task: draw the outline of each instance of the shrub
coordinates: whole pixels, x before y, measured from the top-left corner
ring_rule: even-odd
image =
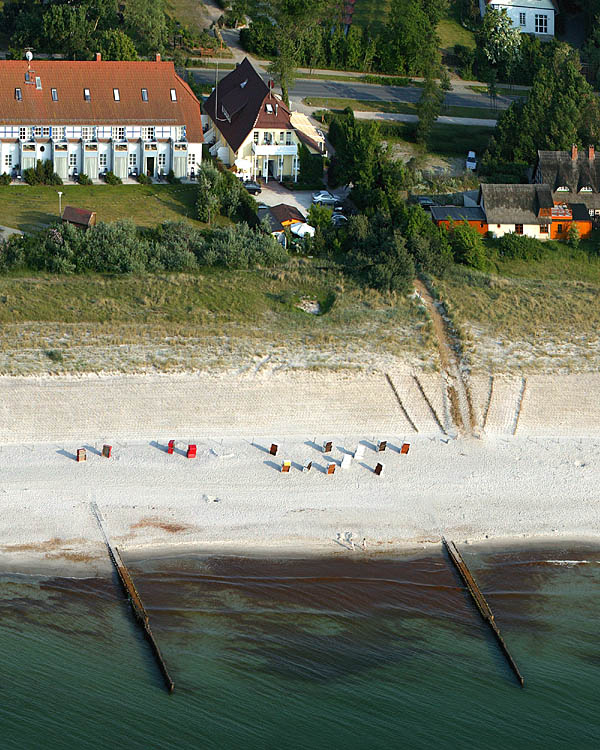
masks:
[[[78,183],[81,185],[89,185],[93,184],[91,179],[88,175],[84,173],[80,173],[78,177]]]
[[[152,178],[142,172],[137,177],[138,184],[139,183],[143,185],[147,185],[152,184]]]
[[[174,172],[171,168],[168,173],[166,178],[168,183],[171,184],[180,184],[181,180],[180,179],[175,177]]]
[[[0,174],[0,185],[10,185],[12,180],[10,173],[4,173]]]
[[[514,233],[509,233],[500,238],[497,244],[499,252],[501,257],[509,259],[518,259],[528,261],[541,259],[545,253],[544,243],[534,238]]]
[[[477,231],[465,221],[463,222],[454,224],[450,232],[450,242],[456,262],[471,266],[480,270],[484,270],[487,264],[487,260],[485,246],[481,236]]]
[[[30,185],[61,185],[63,182],[59,175],[53,171],[53,164],[51,160],[42,161],[38,159],[35,167],[24,170],[23,175],[24,180]]]
[[[111,171],[110,171],[105,174],[104,178],[107,185],[122,185],[122,179],[116,175]]]
[[[569,226],[567,241],[568,246],[575,249],[579,247],[580,241],[580,233],[578,227],[576,223],[572,222],[570,228]]]

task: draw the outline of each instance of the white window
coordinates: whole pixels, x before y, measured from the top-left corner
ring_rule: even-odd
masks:
[[[548,34],[548,16],[543,14],[535,14],[535,33],[542,34]]]
[[[65,126],[54,126],[52,129],[52,135],[55,140],[61,140],[59,141],[65,140]]]
[[[7,167],[12,167],[12,155],[11,153],[7,153],[4,157],[4,166]]]
[[[87,101],[91,101],[91,97],[90,90],[89,88],[84,88],[84,100]]]
[[[113,88],[113,96],[115,101],[120,101],[120,92],[118,88]]]
[[[525,27],[526,25],[526,13],[524,12],[520,12],[519,15],[519,20],[520,26]]]
[[[589,193],[593,192],[593,190],[591,186],[583,186],[580,190],[580,192],[585,193]]]
[[[188,156],[188,166],[194,166],[196,163],[196,154],[194,153],[189,153]]]
[[[289,130],[287,133],[286,131],[286,145],[292,145],[292,134]]]
[[[181,141],[185,139],[185,126],[178,126],[177,129],[177,141]]]
[[[93,137],[93,128],[89,126],[82,126],[81,129],[81,139],[84,141],[88,141],[92,139]]]
[[[155,140],[155,128],[153,127],[142,127],[142,139],[144,140],[151,141]]]
[[[282,144],[284,143],[285,134],[282,130],[279,134],[279,143]]]
[[[137,163],[137,154],[133,152],[129,154],[129,167],[136,167]]]
[[[557,192],[570,192],[570,188],[567,186],[559,186],[556,191]]]
[[[69,154],[69,166],[72,167],[76,167],[77,163],[77,155],[76,153],[73,153]]]
[[[259,131],[254,131],[253,136],[255,145],[259,143]]]
[[[29,128],[25,127],[19,127],[19,139],[21,140],[25,140],[28,138],[29,132],[28,134]]]
[[[177,101],[177,94],[176,89],[172,88],[170,90],[170,97],[173,102]]]
[[[48,126],[46,126],[42,128],[42,133],[43,137],[50,137],[50,127]]]
[[[58,95],[57,90],[56,88],[52,88],[51,91],[51,95],[52,101],[58,101]]]
[[[158,166],[161,167],[165,167],[166,165],[166,154],[161,152],[158,156]]]
[[[33,133],[34,137],[41,137],[42,135],[42,127],[38,126],[35,126],[33,129]]]
[[[141,91],[141,95],[142,101],[147,102],[148,100],[148,91],[146,88],[142,88]]]
[[[125,138],[125,127],[117,126],[119,127],[113,127],[112,130],[112,138],[115,140],[124,140]]]
[[[100,154],[99,155],[99,167],[103,168],[107,166],[107,155],[106,153],[102,153]]]
[[[17,88],[19,87],[15,88],[15,99],[18,101],[22,101],[22,92],[21,88]]]

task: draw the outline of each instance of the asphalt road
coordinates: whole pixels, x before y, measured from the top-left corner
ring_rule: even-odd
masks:
[[[346,98],[373,101],[388,102],[417,102],[421,95],[421,87],[403,87],[385,86],[353,82],[306,79],[298,79],[290,92],[290,100],[298,102],[307,97],[336,98]],[[446,97],[446,105],[472,107],[489,107],[489,98],[484,95],[462,90],[457,92],[450,92]],[[196,80],[203,83],[215,83],[215,70],[194,69],[190,71]],[[513,100],[508,97],[498,97],[497,102],[498,108],[507,108]],[[219,79],[227,74],[229,70],[219,71]]]

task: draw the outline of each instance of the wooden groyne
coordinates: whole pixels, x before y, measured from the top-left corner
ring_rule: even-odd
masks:
[[[495,621],[494,615],[485,598],[458,549],[456,545],[453,541],[449,541],[442,537],[442,541],[447,552],[454,565],[465,584],[482,617],[491,628],[497,640],[504,655],[522,687],[524,686],[524,680],[505,642]]]
[[[135,586],[127,567],[123,561],[118,548],[113,547],[104,525],[102,517],[96,504],[92,502],[92,509],[104,536],[109,555],[117,573],[123,589],[128,598],[136,619],[144,631],[144,635],[149,643],[162,675],[169,693],[173,692],[175,685],[169,674],[166,664],[151,629],[148,615],[143,604],[141,597]]]

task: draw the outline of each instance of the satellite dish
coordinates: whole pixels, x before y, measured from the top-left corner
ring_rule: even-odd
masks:
[[[28,50],[25,55],[26,58],[28,62],[32,62],[31,61],[33,58],[33,53],[29,50]]]

